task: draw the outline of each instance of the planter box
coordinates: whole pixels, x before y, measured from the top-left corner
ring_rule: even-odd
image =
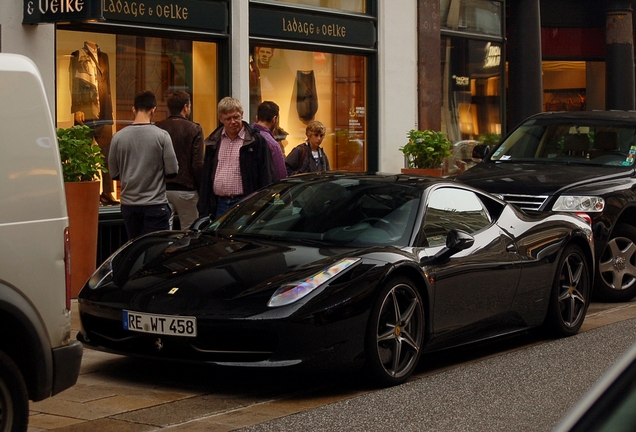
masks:
[[[64,182],[69,222],[70,252],[71,256],[71,297],[76,298],[80,290],[96,268],[100,184],[99,180],[89,182]]]
[[[442,177],[443,172],[442,168],[402,168],[401,171],[404,174],[409,174],[429,176],[436,177]]]

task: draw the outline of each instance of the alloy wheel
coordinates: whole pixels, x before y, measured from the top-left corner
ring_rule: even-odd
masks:
[[[573,328],[577,327],[584,317],[587,306],[587,294],[589,291],[587,275],[585,273],[586,267],[580,255],[576,253],[570,253],[563,262],[561,270],[559,291],[558,296],[559,308],[563,324],[569,328]]]
[[[385,373],[394,380],[409,376],[415,367],[418,360],[423,341],[424,315],[422,303],[419,295],[412,286],[403,282],[392,287],[385,295],[379,309],[376,331],[376,345],[378,359]]]

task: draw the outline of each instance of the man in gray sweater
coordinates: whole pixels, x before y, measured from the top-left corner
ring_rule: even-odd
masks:
[[[113,179],[121,181],[121,211],[129,239],[151,232],[169,229],[171,211],[168,204],[165,179],[175,177],[178,172],[178,164],[170,136],[166,131],[151,123],[157,107],[157,101],[153,92],[147,91],[135,96],[133,111],[135,117],[133,123],[119,131],[113,136],[109,157],[109,171]]]

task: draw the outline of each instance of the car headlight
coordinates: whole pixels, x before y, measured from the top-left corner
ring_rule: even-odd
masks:
[[[337,262],[331,266],[321,271],[316,273],[303,281],[299,281],[284,285],[277,289],[268,302],[268,307],[277,307],[287,305],[295,302],[301,299],[313,291],[326,283],[362,259],[358,258],[346,258]]]
[[[91,289],[95,289],[102,285],[106,279],[108,279],[112,274],[112,259],[107,259],[93,274],[88,281],[88,285]]]
[[[603,212],[605,203],[603,198],[594,196],[561,196],[556,201],[552,209],[554,211],[577,212]]]

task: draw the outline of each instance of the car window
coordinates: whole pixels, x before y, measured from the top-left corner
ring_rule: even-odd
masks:
[[[272,238],[312,240],[341,245],[387,244],[405,246],[410,239],[419,205],[421,189],[405,184],[370,180],[332,179],[328,181],[304,182],[289,181],[279,183],[257,193],[215,222],[210,229],[225,235],[260,235]]]
[[[636,153],[636,126],[629,124],[613,124],[609,122],[568,120],[558,121],[538,121],[523,125],[516,129],[493,153],[489,160],[500,162],[511,161],[515,162],[570,163],[620,167],[632,167]]]
[[[491,218],[483,203],[475,193],[462,189],[445,187],[434,190],[428,197],[424,220],[424,232],[429,246],[436,246],[445,244],[447,235],[451,229],[460,230],[472,234],[485,228],[491,224]]]

